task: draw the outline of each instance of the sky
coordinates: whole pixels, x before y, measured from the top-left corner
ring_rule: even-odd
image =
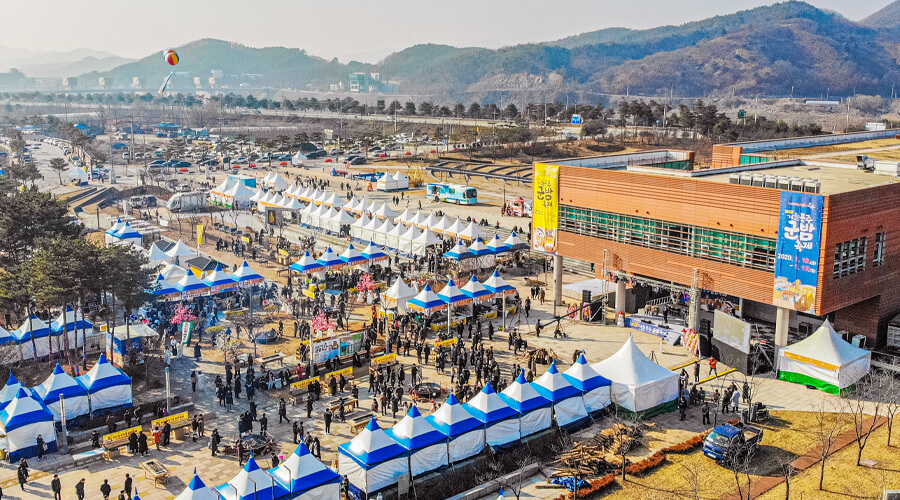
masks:
[[[104,50],[120,56],[137,58],[203,38],[216,38],[255,47],[280,46],[305,49],[311,55],[348,61],[376,62],[391,53],[419,43],[428,43],[495,48],[523,43],[548,41],[609,27],[641,29],[670,24],[678,24],[770,4],[772,0],[427,0],[152,0],[2,0],[5,23],[0,31],[0,46],[46,51],[64,51],[80,48]],[[893,0],[806,0],[819,8],[834,10],[852,20],[860,20],[888,4]]]

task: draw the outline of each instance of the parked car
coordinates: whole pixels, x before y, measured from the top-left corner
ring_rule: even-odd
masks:
[[[350,165],[361,165],[366,163],[366,159],[363,157],[353,157],[349,162]]]

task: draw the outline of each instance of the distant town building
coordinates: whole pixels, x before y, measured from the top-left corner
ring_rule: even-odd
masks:
[[[141,81],[139,77],[133,77],[132,80],[131,87],[137,89],[141,88]]]
[[[67,77],[62,79],[62,84],[65,89],[70,90],[77,88],[78,83],[78,79],[75,77]]]

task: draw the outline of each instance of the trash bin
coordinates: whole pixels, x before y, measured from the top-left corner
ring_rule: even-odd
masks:
[[[752,421],[751,418],[751,413],[749,408],[746,408],[741,411],[741,421],[744,425],[748,424]]]

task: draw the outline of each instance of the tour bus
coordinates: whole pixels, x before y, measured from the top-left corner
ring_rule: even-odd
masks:
[[[435,200],[465,205],[470,205],[477,204],[477,192],[475,188],[467,186],[441,183],[428,183],[426,189],[427,197]]]

